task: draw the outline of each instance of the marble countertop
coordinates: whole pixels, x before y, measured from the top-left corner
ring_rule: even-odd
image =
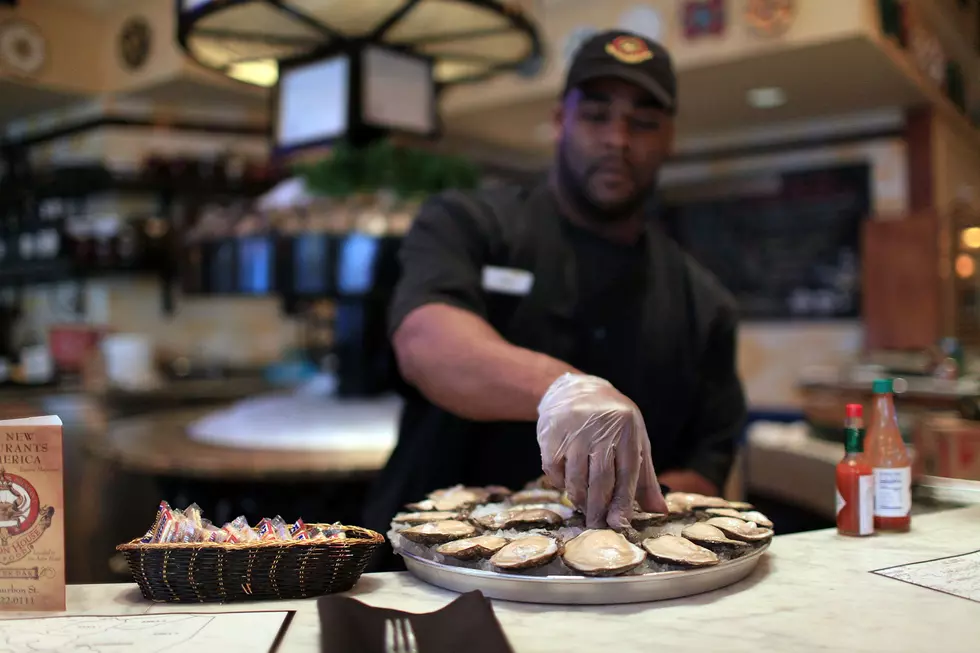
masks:
[[[610,649],[620,653],[648,653],[653,650],[739,653],[825,651],[909,653],[938,650],[944,653],[975,653],[980,636],[980,603],[869,573],[877,569],[974,551],[980,541],[980,506],[917,517],[911,533],[858,539],[839,537],[833,529],[777,537],[752,576],[728,588],[682,599],[634,605],[574,607],[495,602],[495,611],[516,653],[564,653]],[[70,586],[68,597],[69,614],[83,615],[290,610],[297,611],[279,650],[286,653],[319,652],[319,625],[315,600],[214,606],[150,604],[142,599],[134,584]],[[417,612],[433,611],[451,601],[456,595],[421,583],[409,574],[366,574],[349,595],[369,604]],[[38,615],[8,613],[6,617]]]

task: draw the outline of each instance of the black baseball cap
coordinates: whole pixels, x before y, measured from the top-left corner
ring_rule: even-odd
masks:
[[[648,92],[670,113],[675,113],[677,105],[677,88],[676,77],[671,57],[667,50],[660,44],[637,34],[622,30],[599,32],[583,43],[574,55],[567,73],[563,95],[589,81],[600,78],[613,77],[629,82]]]

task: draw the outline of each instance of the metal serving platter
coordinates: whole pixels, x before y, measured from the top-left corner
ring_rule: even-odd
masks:
[[[769,546],[769,542],[743,556],[712,567],[606,578],[595,578],[571,576],[531,576],[499,573],[441,564],[400,550],[409,571],[425,582],[446,589],[462,593],[477,590],[490,598],[529,603],[595,605],[620,604],[656,601],[684,597],[719,589],[743,580],[752,572]]]

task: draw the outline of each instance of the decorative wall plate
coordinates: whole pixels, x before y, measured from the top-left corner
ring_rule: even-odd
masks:
[[[23,19],[11,19],[0,23],[0,65],[17,75],[26,76],[35,76],[40,72],[47,60],[47,41],[37,26]]]
[[[124,68],[130,71],[136,71],[143,67],[149,58],[152,42],[152,30],[148,21],[140,16],[127,19],[120,31],[118,39],[118,48],[119,56]]]
[[[681,14],[683,25],[683,32],[686,39],[690,40],[705,36],[717,37],[724,33],[726,25],[726,19],[725,0],[689,0],[683,3]]]
[[[745,15],[745,21],[750,30],[758,36],[771,38],[780,36],[786,32],[792,24],[795,18],[796,9],[794,0],[747,0]]]

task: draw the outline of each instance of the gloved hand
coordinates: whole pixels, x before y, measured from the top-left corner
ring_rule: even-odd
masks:
[[[538,405],[537,437],[542,457],[542,469],[551,483],[567,492],[573,504],[586,515],[587,528],[629,528],[635,499],[644,511],[667,513],[667,508],[652,464],[649,441],[642,416],[636,405],[602,378],[581,374],[565,374],[554,381]]]

